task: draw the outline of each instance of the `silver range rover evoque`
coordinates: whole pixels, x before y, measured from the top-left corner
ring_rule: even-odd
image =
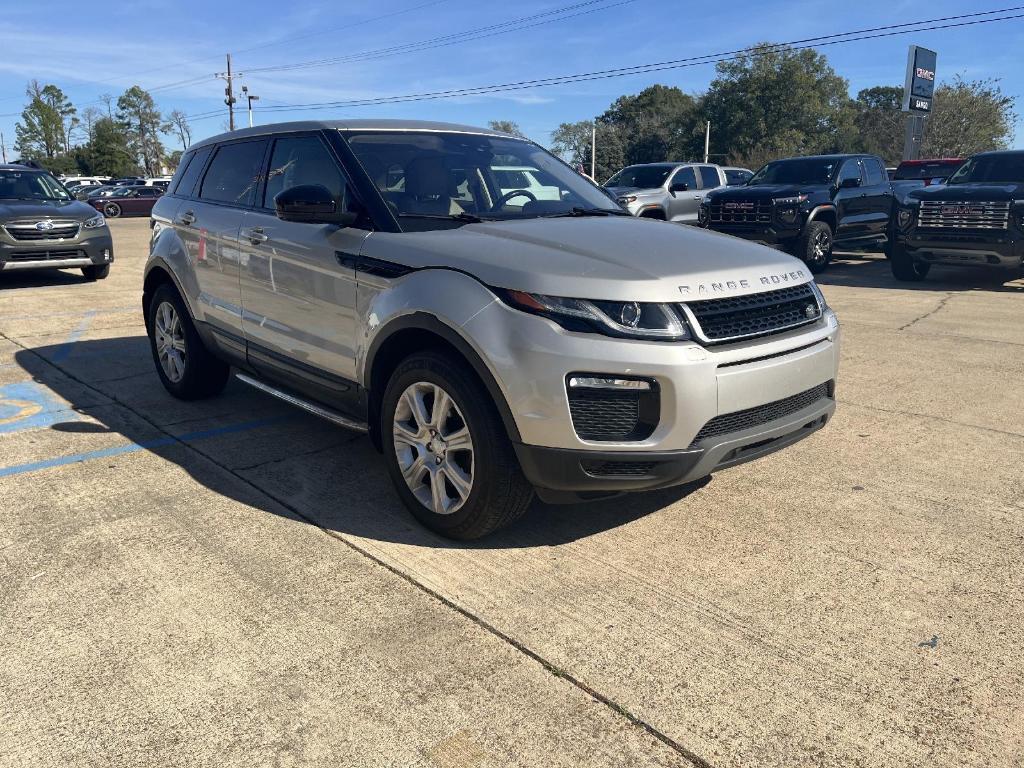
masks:
[[[840,335],[837,320],[802,263],[781,252],[716,233],[630,216],[598,188],[535,143],[488,130],[445,124],[397,121],[291,122],[232,132],[191,145],[166,195],[156,203],[143,302],[156,370],[167,390],[183,400],[216,395],[234,370],[242,381],[345,427],[366,432],[383,455],[399,496],[419,521],[449,538],[480,538],[522,514],[535,492],[546,502],[564,502],[683,484],[786,447],[820,429],[833,415]],[[508,189],[496,168],[530,168],[538,189]]]

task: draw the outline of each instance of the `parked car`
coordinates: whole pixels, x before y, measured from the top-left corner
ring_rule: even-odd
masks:
[[[61,183],[67,188],[84,185],[99,185],[104,183],[109,180],[93,176],[67,176],[60,179]]]
[[[86,193],[86,200],[88,201],[98,197],[103,197],[108,196],[119,190],[124,189],[124,187],[118,187],[111,185],[101,185],[101,186],[94,188]]]
[[[105,188],[105,185],[80,185],[69,190],[76,199],[85,201],[92,192]]]
[[[872,155],[829,155],[783,159],[771,162],[762,167],[745,186],[712,191],[701,208],[701,222],[713,230],[783,248],[803,260],[815,274],[829,266],[834,245],[863,247],[885,243],[887,239],[889,220],[894,207],[894,194],[880,158]]]
[[[924,187],[910,191],[900,204],[894,218],[893,235],[888,255],[894,276],[901,281],[920,281],[926,277],[932,264],[977,265],[1019,272],[1024,264],[1024,151],[999,151],[978,154],[965,161],[948,179],[944,185]]]
[[[111,186],[119,187],[136,186],[145,186],[145,179],[138,177],[122,177],[124,178],[114,179],[109,182]]]
[[[515,190],[523,190],[529,192],[535,200],[559,200],[560,190],[556,180],[547,177],[545,173],[536,168],[497,166],[492,169],[503,195],[508,194]]]
[[[151,187],[136,186],[116,188],[110,195],[91,198],[86,201],[107,218],[115,218],[125,215],[149,215],[155,203],[164,193],[162,189]]]
[[[287,123],[234,131],[191,145],[168,192],[154,206],[151,252],[145,268],[143,305],[155,368],[168,392],[185,400],[219,394],[235,365],[243,382],[368,436],[382,453],[400,499],[421,522],[448,537],[477,538],[513,520],[527,508],[534,493],[556,502],[680,484],[788,446],[824,425],[834,413],[839,327],[805,266],[786,254],[692,228],[655,226],[629,216],[598,188],[534,143],[484,129],[444,124],[381,120]],[[559,191],[558,200],[535,200],[522,189],[503,194],[493,170],[509,166],[538,168]]]
[[[894,181],[920,181],[925,186],[942,183],[958,169],[964,162],[964,158],[943,158],[941,159],[927,159],[902,161],[893,174],[890,178]]]
[[[719,166],[711,164],[677,163],[653,163],[626,167],[617,173],[604,185],[623,207],[635,216],[693,224],[697,223],[700,204],[709,190],[727,185],[727,178]]]
[[[0,274],[17,270],[79,268],[88,280],[106,279],[114,258],[112,240],[104,218],[88,205],[74,199],[58,181],[46,171],[16,164],[2,164],[0,168]]]
[[[722,171],[725,173],[727,186],[741,186],[747,183],[753,176],[753,171],[740,167],[722,167]]]
[[[147,177],[144,181],[144,186],[154,186],[166,189],[172,177]]]

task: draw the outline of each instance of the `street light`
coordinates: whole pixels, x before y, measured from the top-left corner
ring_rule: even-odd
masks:
[[[241,90],[244,97],[247,99],[248,105],[249,127],[253,127],[254,123],[253,118],[253,102],[259,100],[260,96],[250,94],[247,87],[243,85]]]

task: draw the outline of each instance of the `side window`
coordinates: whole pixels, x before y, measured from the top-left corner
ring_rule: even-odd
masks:
[[[222,145],[219,147],[202,182],[199,197],[203,200],[246,206],[252,203],[265,148],[265,142],[261,140]]]
[[[716,168],[709,166],[700,166],[700,172],[702,187],[705,189],[710,189],[718,187],[721,183],[719,178],[718,171]]]
[[[337,163],[318,136],[279,137],[274,144],[262,206],[273,210],[275,196],[285,189],[303,185],[321,185],[328,189],[338,204],[338,210],[346,210],[347,187],[345,178]]]
[[[886,183],[886,177],[884,169],[879,160],[875,158],[866,158],[863,163],[866,173],[866,184],[869,186],[877,186]]]
[[[187,196],[192,195],[199,177],[205,165],[211,151],[211,147],[203,147],[184,157],[175,176],[170,188],[171,193]]]
[[[838,180],[840,184],[847,179],[861,179],[861,169],[859,160],[846,160],[841,168]]]
[[[693,167],[684,167],[676,173],[672,180],[671,185],[686,184],[688,189],[692,190],[696,189],[697,185],[696,175]]]

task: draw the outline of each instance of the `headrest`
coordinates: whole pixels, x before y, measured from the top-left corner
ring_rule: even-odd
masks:
[[[445,168],[443,157],[417,157],[409,163],[405,170],[405,189],[406,193],[419,197],[449,196],[449,171]]]

